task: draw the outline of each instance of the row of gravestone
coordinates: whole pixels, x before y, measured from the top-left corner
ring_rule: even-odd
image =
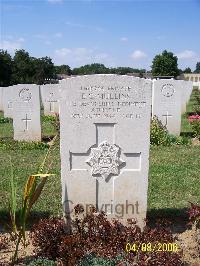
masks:
[[[5,116],[8,109],[8,105],[12,103],[12,111],[15,139],[37,140],[41,139],[40,112],[40,90],[44,107],[48,104],[50,113],[59,111],[60,121],[60,145],[63,210],[68,223],[73,215],[73,207],[78,204],[82,204],[86,212],[91,205],[105,212],[109,218],[121,218],[126,219],[132,217],[136,218],[139,225],[143,228],[147,207],[148,172],[149,166],[150,126],[151,116],[156,115],[168,128],[170,132],[176,134],[180,134],[181,113],[185,112],[186,105],[192,91],[192,82],[169,80],[149,80],[127,76],[109,75],[92,75],[86,76],[73,77],[55,85],[45,85],[40,88],[36,85],[18,85],[3,89],[3,110]],[[59,101],[58,110],[56,110],[56,105]]]
[[[37,141],[41,141],[40,108],[40,102],[42,103],[44,110],[44,115],[55,115],[55,113],[59,113],[60,91],[65,88],[65,84],[69,83],[69,80],[65,80],[58,84],[54,84],[39,86],[31,84],[32,85],[22,84],[0,89],[0,111],[4,111],[4,117],[13,118],[14,134],[14,140]],[[151,113],[152,117],[155,115],[161,120],[162,124],[166,126],[168,130],[171,134],[179,135],[181,126],[181,116],[186,110],[186,105],[190,97],[192,90],[192,82],[188,81],[166,80],[152,80],[152,108]],[[104,106],[104,112],[112,113],[111,106]],[[123,94],[123,91],[121,97],[128,101],[128,95]],[[137,105],[137,103],[125,102],[124,104]],[[118,106],[118,110],[124,106]],[[117,100],[117,95],[115,95],[115,100]],[[103,81],[104,76],[100,77]]]

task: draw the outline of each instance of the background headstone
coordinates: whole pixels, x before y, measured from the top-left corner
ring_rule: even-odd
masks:
[[[148,80],[126,76],[108,75],[93,75],[70,78],[65,82],[60,84],[61,92],[60,114],[61,146],[62,198],[64,211],[68,219],[73,208],[77,204],[83,204],[84,208],[91,204],[99,210],[105,211],[109,218],[120,218],[125,219],[135,217],[142,228],[144,224],[143,220],[146,216],[147,202],[150,133],[151,93],[152,82]]]
[[[8,86],[10,87],[4,87],[3,92],[3,107],[4,117],[12,118],[13,116],[13,105],[14,97],[13,90],[13,86]]]
[[[48,85],[44,85],[40,86],[40,89],[42,101],[44,109],[44,115],[54,115],[57,113],[59,113],[59,88],[57,84],[46,84]]]
[[[0,111],[3,111],[3,87],[0,87]]]
[[[20,141],[41,141],[41,132],[40,109],[39,86],[32,84],[21,84],[13,86],[13,96],[14,100],[13,105],[13,119],[14,135],[14,139]]]
[[[181,83],[178,81],[170,79],[162,79],[158,80],[153,80],[152,103],[153,101],[152,108],[152,117],[157,116],[158,118],[162,123],[166,127],[170,134],[178,135],[180,134],[181,124],[181,106],[182,100],[181,89]]]

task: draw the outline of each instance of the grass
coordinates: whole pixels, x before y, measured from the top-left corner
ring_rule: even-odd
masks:
[[[186,113],[182,114],[181,131],[184,134],[191,134],[192,132],[192,128],[190,124],[187,119],[188,113],[192,113],[195,112],[195,107],[197,104],[196,100],[195,99],[195,93],[196,93],[194,89],[190,98],[190,100],[187,105],[186,108]]]
[[[148,211],[154,211],[169,210],[177,212],[185,208],[189,207],[189,201],[193,202],[200,203],[200,180],[199,182],[200,172],[199,162],[200,154],[200,150],[199,146],[181,146],[159,147],[151,147],[150,154],[149,184],[148,191]],[[47,150],[46,147],[42,149],[14,150],[8,149],[4,150],[0,149],[0,224],[2,216],[7,212],[8,206],[8,188],[9,186],[8,182],[11,171],[8,158],[12,158],[14,174],[18,184],[18,192],[17,196],[19,201],[22,194],[22,189],[29,175],[37,173],[37,170],[41,163]],[[61,197],[60,157],[59,154],[59,143],[57,143],[50,157],[48,164],[50,167],[50,173],[57,174],[49,178],[46,184],[39,200],[33,209],[35,215],[45,216],[62,214]],[[50,120],[42,117],[42,134],[44,139],[51,135],[55,135],[55,130]],[[0,124],[0,137],[11,139],[13,135],[12,123]],[[191,129],[187,123],[185,114],[182,121],[182,132],[191,132]],[[188,105],[187,110],[192,110],[192,98]]]

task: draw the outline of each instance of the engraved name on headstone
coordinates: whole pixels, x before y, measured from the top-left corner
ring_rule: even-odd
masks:
[[[140,226],[144,226],[143,220],[146,216],[147,204],[147,197],[149,157],[151,97],[151,90],[152,82],[148,80],[126,76],[108,75],[93,75],[89,76],[74,77],[60,84],[61,97],[60,108],[61,142],[62,198],[64,212],[68,221],[73,213],[73,207],[78,204],[82,204],[86,212],[88,206],[92,205],[99,211],[105,211],[109,218],[122,218],[124,222],[128,218],[136,218]]]

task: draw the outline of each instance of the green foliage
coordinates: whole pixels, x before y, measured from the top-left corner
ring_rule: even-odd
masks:
[[[190,67],[188,67],[184,69],[183,72],[184,73],[192,73],[192,71]]]
[[[46,258],[38,258],[36,259],[35,259],[28,263],[26,263],[26,266],[56,266],[56,263],[53,261]]]
[[[50,147],[49,146],[47,143],[41,142],[33,142],[17,141],[4,139],[0,139],[0,150],[33,150],[44,150]]]
[[[56,120],[56,116],[47,115],[43,115],[42,117],[42,121],[45,122],[55,122]]]
[[[55,68],[51,58],[47,57],[44,57],[40,58],[33,58],[33,67],[34,69],[33,82],[40,85],[45,83],[46,78],[47,79],[50,79],[55,78]]]
[[[152,63],[152,72],[153,76],[173,76],[175,77],[179,75],[178,65],[177,60],[178,62],[178,58],[175,56],[174,56],[172,52],[169,52],[165,50],[160,54],[155,56]]]
[[[13,120],[10,118],[0,116],[0,124],[3,124],[11,122]]]
[[[138,73],[142,78],[143,74],[144,73],[147,71],[144,69],[136,69],[128,67],[119,67],[115,68],[110,68],[110,73],[115,74],[121,75],[125,75],[129,73]]]
[[[168,133],[166,127],[164,127],[159,119],[155,116],[154,116],[151,122],[150,133],[150,143],[153,145],[168,145]]]
[[[79,75],[94,74],[104,74],[109,73],[109,68],[107,68],[102,64],[96,63],[92,63],[94,64],[89,64],[82,66],[78,68],[74,68],[73,70],[73,74],[75,75]]]
[[[0,50],[0,86],[7,86],[17,84],[22,84],[37,83],[35,84],[55,83],[57,82],[56,78],[56,74],[76,75],[99,74],[115,74],[124,75],[128,73],[138,73],[142,77],[146,70],[144,69],[136,69],[128,67],[109,68],[101,64],[97,63],[89,64],[76,68],[72,69],[67,65],[54,66],[51,58],[46,56],[47,57],[38,58],[32,57],[25,50],[21,49],[16,51],[13,59],[6,51]]]
[[[12,83],[15,84],[20,84],[33,83],[33,73],[34,75],[33,66],[33,61],[31,57],[30,58],[29,53],[22,49],[23,50],[17,50],[15,53],[13,60],[13,68]]]
[[[197,120],[193,120],[191,123],[192,129],[193,129],[194,137],[198,138],[200,141],[200,119],[195,119]]]
[[[195,113],[199,115],[200,115],[200,90],[196,89],[193,91],[194,99],[194,103],[193,104]]]
[[[197,62],[195,71],[193,72],[196,73],[200,73],[200,62]]]
[[[38,200],[40,196],[48,177],[53,175],[47,173],[43,173],[45,164],[48,157],[52,148],[53,144],[57,137],[56,135],[52,144],[47,151],[45,156],[38,170],[38,174],[30,175],[28,178],[24,187],[23,192],[21,203],[19,210],[19,218],[16,222],[17,199],[16,194],[17,196],[17,183],[14,178],[13,169],[12,164],[11,167],[10,188],[9,207],[10,216],[12,227],[12,234],[11,232],[12,239],[15,243],[15,250],[13,255],[11,259],[12,263],[16,262],[18,255],[18,251],[20,242],[22,242],[25,249],[26,243],[26,233],[25,235],[27,224],[27,219],[33,206]]]
[[[7,86],[11,85],[12,66],[12,59],[10,55],[7,51],[0,50],[0,86]]]
[[[89,266],[87,265],[94,266],[115,266],[119,264],[122,260],[122,258],[121,257],[114,259],[102,258],[98,257],[93,254],[88,254],[90,255],[85,256],[85,258],[81,260],[79,264],[76,266]],[[129,264],[124,262],[123,265],[124,266],[128,266]]]
[[[163,126],[160,120],[155,116],[154,116],[151,122],[150,135],[150,143],[153,145],[159,146],[160,145],[164,146],[177,145],[187,145],[191,144],[191,140],[189,138],[180,136],[175,136],[171,134],[169,134],[165,126]]]
[[[55,77],[56,69],[53,63],[51,58],[48,57],[36,58],[30,56],[29,53],[22,49],[23,50],[17,50],[13,58],[7,53],[7,51],[0,50],[0,86],[7,86],[17,84],[27,84],[32,83],[41,84],[45,83],[45,79],[54,79]]]
[[[72,73],[72,72],[71,68],[67,65],[62,65],[58,66],[55,66],[55,68],[56,74],[60,74],[71,75]]]
[[[141,75],[147,71],[144,69],[136,69],[128,67],[106,68],[103,64],[94,63],[89,65],[89,64],[82,66],[78,68],[74,68],[72,71],[72,74],[77,75],[95,74],[113,74],[124,75],[128,73],[139,73]]]

